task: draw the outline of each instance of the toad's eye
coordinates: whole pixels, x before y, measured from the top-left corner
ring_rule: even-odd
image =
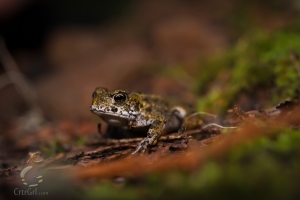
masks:
[[[124,103],[126,101],[127,97],[127,95],[123,93],[117,93],[119,94],[115,94],[113,97],[114,101],[119,104],[122,103]]]
[[[92,96],[93,99],[96,98],[97,94],[98,93],[94,92],[93,91]]]

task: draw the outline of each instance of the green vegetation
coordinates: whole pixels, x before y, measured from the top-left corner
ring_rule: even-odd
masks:
[[[283,100],[289,98],[293,98],[299,91],[300,85],[299,74],[297,70],[299,63],[297,56],[300,52],[300,43],[298,31],[288,30],[284,30],[273,34],[259,33],[255,33],[250,36],[240,39],[236,45],[229,51],[223,55],[217,58],[210,59],[202,64],[198,78],[198,82],[195,88],[196,93],[200,94],[198,105],[198,110],[208,110],[223,113],[231,106],[236,103],[239,95],[246,94],[250,99],[255,97],[255,102],[262,102],[267,106],[271,106],[278,103]],[[269,102],[264,102],[265,100],[260,99],[259,93],[263,91]]]
[[[58,153],[65,152],[67,151],[65,147],[66,145],[59,137],[55,137],[54,140],[51,141],[47,143],[46,142],[41,144],[40,147],[41,152],[48,157],[54,156],[58,154]]]

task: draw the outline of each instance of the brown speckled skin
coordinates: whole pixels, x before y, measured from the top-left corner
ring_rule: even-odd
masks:
[[[165,98],[155,95],[150,95],[138,93],[131,93],[125,90],[117,90],[109,91],[105,88],[99,87],[94,90],[92,103],[90,107],[91,112],[95,113],[104,121],[111,125],[121,127],[125,129],[143,127],[149,127],[146,138],[142,141],[133,153],[140,151],[143,153],[148,147],[156,142],[162,134],[179,129],[184,118],[191,113],[182,107],[172,105],[172,103]]]

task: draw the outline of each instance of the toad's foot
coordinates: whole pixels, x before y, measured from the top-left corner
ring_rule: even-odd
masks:
[[[198,112],[194,113],[185,118],[183,123],[178,131],[179,134],[181,134],[187,130],[193,130],[197,128],[204,128],[202,127],[206,125],[205,124],[211,123],[210,124],[215,122],[217,118],[217,116],[206,112]]]
[[[150,137],[147,137],[139,143],[137,147],[131,154],[135,154],[140,151],[142,153],[144,153],[149,146],[155,142],[156,138],[156,136],[154,135]]]
[[[156,143],[158,139],[162,134],[164,128],[167,121],[163,115],[159,115],[157,120],[152,123],[148,131],[147,136],[146,138],[141,141],[135,150],[132,154],[134,154],[138,152],[139,151],[142,153],[144,153],[147,148],[151,145]]]

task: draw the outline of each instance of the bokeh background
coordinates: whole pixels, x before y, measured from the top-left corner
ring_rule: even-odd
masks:
[[[277,0],[255,1],[231,0],[227,1],[211,0],[190,0],[186,1],[174,0],[161,1],[157,0],[149,1],[106,1],[88,0],[83,2],[75,0],[47,0],[43,1],[31,0],[0,0],[0,33],[4,39],[7,47],[21,71],[32,83],[38,95],[38,103],[46,117],[51,120],[70,119],[89,119],[94,118],[88,109],[91,99],[91,95],[95,87],[102,86],[112,89],[123,88],[133,91],[148,92],[174,96],[180,99],[191,101],[200,94],[195,83],[202,69],[210,66],[202,66],[203,62],[208,59],[214,59],[217,55],[221,55],[238,42],[240,38],[251,35],[254,31],[259,30],[270,33],[289,25],[297,16],[300,6],[299,1],[281,1]],[[26,103],[14,85],[8,85],[0,89],[0,105],[2,125],[24,113],[27,108]],[[1,67],[1,73],[6,72]]]

